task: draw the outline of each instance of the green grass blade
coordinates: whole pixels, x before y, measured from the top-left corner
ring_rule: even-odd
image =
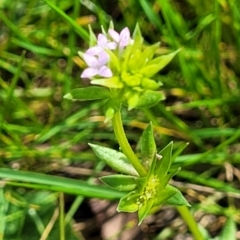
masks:
[[[74,20],[65,13],[59,8],[50,1],[46,0],[44,0],[49,6],[50,7],[56,12],[67,22],[74,28],[79,35],[80,36],[86,41],[89,41],[89,35],[87,31],[79,25],[77,24],[75,20]]]
[[[0,168],[0,178],[3,178],[5,180],[5,184],[20,186],[25,187],[32,187],[40,189],[45,189],[53,191],[63,192],[76,195],[82,195],[86,197],[98,198],[109,199],[117,199],[123,196],[123,194],[117,191],[112,190],[102,186],[93,185],[89,184],[84,181],[54,176],[38,173],[22,171],[17,171],[10,169],[4,168]],[[15,183],[10,181],[20,181],[24,183]]]

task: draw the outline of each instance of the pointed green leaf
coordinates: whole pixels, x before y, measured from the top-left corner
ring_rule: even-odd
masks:
[[[128,52],[128,58],[127,60],[129,60],[131,56],[135,56],[134,55],[137,50],[141,50],[142,48],[143,42],[143,38],[138,24],[137,24],[133,33],[133,39],[134,41],[132,45],[128,45],[130,46],[130,52]],[[126,68],[126,60],[124,65]]]
[[[178,50],[174,52],[167,55],[165,55],[152,59],[154,60],[149,61],[145,68],[144,68],[139,72],[142,73],[147,77],[149,78],[154,75],[166,66],[174,57],[180,50]]]
[[[134,49],[132,50],[140,49],[142,45],[143,41],[143,40],[140,28],[138,24],[136,24],[133,34],[134,44],[133,43]],[[134,51],[131,52],[134,53]]]
[[[149,108],[155,105],[160,101],[165,99],[164,93],[150,90],[147,90],[140,94],[140,96],[136,108],[142,109],[143,108]]]
[[[89,43],[90,47],[91,47],[97,44],[97,39],[95,35],[92,30],[91,25],[88,25],[90,37]]]
[[[123,88],[124,85],[123,84],[120,80],[118,76],[114,76],[110,78],[96,79],[91,80],[91,84],[95,85],[99,85],[110,88]]]
[[[175,170],[166,175],[159,175],[160,183],[159,187],[159,191],[162,191],[167,185],[174,175],[175,175],[179,172],[181,168],[179,168]]]
[[[160,66],[157,64],[148,64],[140,70],[139,73],[143,75],[148,78],[150,78],[156,74],[156,73],[160,71],[159,70]]]
[[[102,24],[101,26],[101,29],[103,34],[106,36],[107,36],[107,33],[104,28]]]
[[[140,195],[137,191],[133,191],[129,193],[121,198],[118,205],[117,210],[119,212],[135,212],[139,209],[139,205],[137,203]]]
[[[131,175],[138,176],[138,174],[135,169],[128,161],[128,160],[124,154],[122,153],[106,147],[98,146],[100,145],[90,144],[89,142],[89,145],[93,150],[96,155],[104,162],[115,170],[122,173]]]
[[[111,20],[109,24],[109,29],[114,29],[114,24],[112,20]]]
[[[155,200],[151,198],[147,200],[146,200],[143,205],[143,206],[140,207],[138,211],[138,215],[139,221],[138,225],[140,225],[144,219],[149,213],[153,205],[154,201]]]
[[[155,90],[159,88],[159,86],[163,85],[162,84],[151,79],[147,78],[142,78],[141,83],[141,85],[144,89],[149,90]]]
[[[171,192],[174,193],[171,197],[167,199],[166,203],[171,205],[178,206],[189,206],[189,207],[191,206],[188,202],[184,197],[180,191],[176,188],[170,185],[167,185],[165,189],[165,191]]]
[[[167,175],[168,172],[171,165],[171,160],[172,152],[173,142],[170,142],[166,147],[159,152],[159,156],[160,154],[162,157],[162,159],[157,162],[156,167],[156,174],[161,177],[162,176]]]
[[[93,100],[102,99],[106,99],[110,97],[110,93],[106,88],[94,86],[89,86],[91,87],[82,88],[78,88],[74,89],[69,93],[64,96],[65,99],[76,100]]]
[[[149,169],[149,167],[151,164],[156,153],[156,146],[153,134],[153,129],[152,124],[151,122],[145,130],[144,131],[141,140],[141,153],[142,163],[146,169]]]
[[[219,239],[222,240],[232,239],[236,239],[236,233],[237,231],[236,224],[233,219],[234,218],[230,217],[229,218],[225,224],[222,232]]]
[[[172,162],[174,162],[174,161],[182,152],[189,144],[188,142],[186,143],[184,143],[179,146],[181,147],[178,147],[178,148],[174,153],[172,157]]]
[[[116,175],[112,175],[100,177],[100,180],[103,182],[107,185],[117,190],[122,191],[130,191],[134,190],[137,186],[136,177],[124,175],[122,175],[114,174]]]
[[[168,187],[171,185],[167,185],[165,189],[161,191],[160,191],[156,194],[155,199],[154,206],[158,206],[163,204],[169,199],[176,194],[176,193],[175,189],[172,189]]]
[[[159,48],[160,42],[158,42],[154,44],[145,48],[143,52],[141,57],[146,61],[147,64],[151,59],[152,59],[157,49]]]
[[[81,56],[79,57],[83,59],[84,52],[80,51],[78,51],[78,55]]]

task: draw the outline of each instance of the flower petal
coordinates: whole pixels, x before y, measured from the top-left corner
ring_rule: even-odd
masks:
[[[90,48],[86,51],[86,55],[87,54],[94,56],[99,54],[102,50],[102,48],[98,46],[95,46]]]
[[[130,32],[128,28],[126,27],[121,31],[120,35],[120,39],[119,43],[120,47],[124,47],[128,45],[130,41]]]
[[[97,67],[98,65],[98,59],[96,57],[86,53],[83,55],[83,58],[86,63],[89,67]]]
[[[106,36],[103,34],[99,34],[98,37],[98,46],[102,47],[102,48],[106,47],[108,41]]]
[[[82,78],[90,78],[97,75],[99,71],[97,70],[99,69],[91,68],[87,68],[82,72],[81,77]]]
[[[107,44],[107,48],[111,50],[113,50],[117,48],[117,43],[115,42],[108,42]]]
[[[120,37],[119,33],[112,29],[109,29],[108,32],[110,36],[111,36],[114,41],[118,43],[120,39]]]
[[[98,58],[98,66],[100,67],[106,64],[109,60],[109,55],[103,50],[99,53]]]
[[[113,74],[110,68],[106,67],[107,66],[102,66],[99,71],[98,74],[100,76],[105,77],[109,78],[107,77],[112,77],[113,75]]]

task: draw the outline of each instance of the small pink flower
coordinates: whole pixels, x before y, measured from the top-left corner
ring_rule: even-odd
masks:
[[[113,42],[109,41],[105,35],[103,34],[99,34],[98,37],[98,45],[99,47],[106,48],[112,50],[116,49],[117,45],[115,42]]]
[[[90,54],[91,55],[96,55],[98,54],[106,48],[107,49],[113,50],[117,48],[117,44],[116,42],[112,42],[108,40],[106,36],[102,34],[99,34],[98,36],[98,40],[97,45],[88,49],[86,53]]]
[[[124,48],[126,46],[131,42],[130,33],[129,29],[126,26],[120,33],[120,34],[114,30],[113,29],[109,29],[108,32],[109,34],[115,42],[119,45],[120,49]]]
[[[92,47],[94,48],[90,48],[83,56],[84,61],[85,61],[88,66],[82,73],[81,76],[81,78],[89,78],[93,77],[97,75],[104,77],[112,77],[112,71],[106,66],[104,65],[109,61],[109,57],[107,53],[103,50],[99,51],[99,48],[97,47]]]

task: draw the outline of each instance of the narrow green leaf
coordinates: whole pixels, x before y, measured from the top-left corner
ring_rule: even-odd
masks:
[[[96,36],[93,31],[90,24],[88,25],[89,31],[89,39],[90,37],[89,42],[89,46],[92,47],[96,45],[97,41],[97,40]]]
[[[138,24],[137,23],[133,33],[133,39],[134,41],[132,45],[129,45],[129,48],[127,48],[127,52],[125,56],[124,57],[125,59],[123,65],[123,69],[127,69],[128,67],[128,62],[130,59],[130,57],[134,56],[135,52],[142,49],[143,41],[144,40],[142,36],[141,31]]]
[[[179,146],[181,147],[178,147],[178,148],[174,153],[172,157],[172,162],[174,162],[174,161],[182,152],[189,144],[188,142],[186,143],[184,143]]]
[[[161,19],[158,14],[154,9],[154,7],[153,7],[151,2],[146,0],[140,0],[139,2],[141,5],[146,15],[149,19],[151,23],[157,27],[158,27],[159,31],[162,27],[162,23]]]
[[[32,44],[29,43],[12,37],[11,40],[12,43],[16,44],[16,45],[33,52],[33,53],[47,55],[47,56],[51,56],[62,57],[64,55],[61,51],[53,49],[43,47]]]
[[[159,175],[160,182],[160,186],[159,187],[160,191],[164,189],[167,185],[174,175],[175,175],[179,172],[181,168],[179,168],[171,172],[166,175]]]
[[[119,175],[115,174],[117,175],[112,175],[100,177],[100,180],[110,187],[111,187],[117,190],[122,191],[130,191],[134,190],[137,186],[136,177],[124,175]]]
[[[133,34],[134,44],[131,46],[133,46],[132,50],[140,49],[141,46],[143,42],[143,40],[140,28],[138,24],[136,24]],[[133,54],[136,51],[132,51]]]
[[[84,29],[74,20],[59,8],[53,3],[52,2],[48,0],[44,0],[49,6],[50,7],[57,13],[67,22],[71,25],[82,38],[86,41],[90,40],[89,39],[89,35],[88,32]]]
[[[4,184],[9,185],[24,187],[38,189],[45,189],[51,191],[65,192],[65,193],[77,195],[81,195],[86,197],[110,199],[116,199],[122,197],[122,193],[118,191],[101,186],[88,184],[88,183],[84,181],[71,179],[62,177],[48,175],[46,174],[15,170],[4,168],[0,168],[0,179],[4,179]]]
[[[151,198],[147,200],[147,202],[146,200],[144,205],[139,208],[138,213],[139,222],[138,225],[140,225],[144,219],[149,213],[153,205],[154,201],[155,200]]]
[[[140,94],[137,106],[135,107],[140,109],[145,108],[149,108],[155,105],[160,101],[165,99],[164,93],[155,91],[149,90],[147,90]]]
[[[148,64],[140,70],[139,73],[143,75],[148,78],[149,78],[153,76],[158,72],[159,72],[159,70],[161,66],[157,64]]]
[[[161,176],[167,175],[168,172],[171,165],[171,160],[172,152],[173,142],[170,142],[166,147],[159,152],[159,156],[160,154],[162,157],[162,159],[157,162],[156,167],[156,172],[161,179]]]
[[[166,66],[174,57],[180,50],[178,50],[174,52],[167,55],[165,55],[152,59],[154,60],[149,61],[147,65],[142,70],[141,68],[140,73],[144,74],[145,76],[150,78],[150,77],[154,75]]]
[[[123,87],[123,83],[120,81],[118,76],[114,76],[110,78],[96,79],[91,80],[91,84],[96,85],[98,85],[110,88],[121,88]]]
[[[106,88],[95,86],[89,86],[91,87],[82,88],[78,88],[74,89],[69,93],[64,96],[65,99],[74,100],[91,100],[106,99],[110,97],[110,93]]]
[[[151,122],[145,130],[144,131],[141,140],[141,153],[142,163],[146,169],[149,169],[150,166],[156,153],[156,146],[153,134],[153,129],[152,124]]]
[[[135,169],[128,161],[128,160],[124,154],[122,153],[106,147],[104,147],[89,143],[89,145],[93,150],[96,155],[103,161],[105,162],[111,167],[115,170],[122,173],[131,175],[138,176],[138,174]]]

